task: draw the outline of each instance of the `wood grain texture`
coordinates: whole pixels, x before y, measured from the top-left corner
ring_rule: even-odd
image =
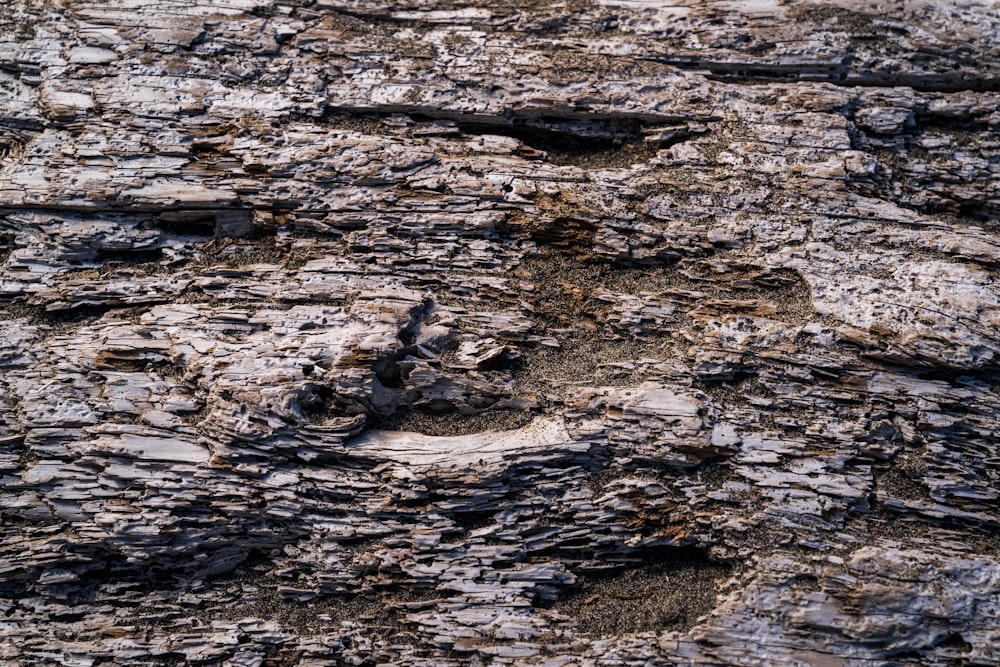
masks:
[[[994,2],[650,2],[639,0],[481,3],[365,0],[15,0],[0,7],[0,657],[2,665],[995,665],[1000,659],[1000,288],[1000,7]]]

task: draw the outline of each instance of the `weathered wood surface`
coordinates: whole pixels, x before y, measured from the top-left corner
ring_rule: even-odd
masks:
[[[541,2],[431,3],[414,0],[15,0],[0,7],[0,236],[6,249],[0,279],[0,663],[27,664],[995,665],[1000,659],[1000,289],[1000,11],[996,2]]]

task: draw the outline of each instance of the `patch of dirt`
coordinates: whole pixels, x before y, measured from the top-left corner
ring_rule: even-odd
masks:
[[[651,550],[642,556],[642,562],[625,570],[604,576],[581,575],[578,590],[554,603],[551,609],[567,617],[578,633],[596,636],[609,636],[648,631],[686,631],[693,627],[699,618],[714,607],[720,583],[731,572],[727,566],[710,561],[701,551],[691,548],[664,548]]]

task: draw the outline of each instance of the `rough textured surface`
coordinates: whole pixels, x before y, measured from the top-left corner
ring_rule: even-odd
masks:
[[[993,665],[1000,662],[1000,425],[1000,13],[995,2],[648,2],[641,0],[481,3],[359,0],[16,0],[0,6],[0,519],[0,660],[3,664],[452,665]]]

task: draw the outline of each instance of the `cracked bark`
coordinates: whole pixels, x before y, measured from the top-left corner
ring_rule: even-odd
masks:
[[[0,658],[7,664],[363,664],[996,665],[1000,640],[998,263],[1000,19],[993,4],[697,2],[450,3],[345,1],[100,2],[20,0],[0,10]]]

